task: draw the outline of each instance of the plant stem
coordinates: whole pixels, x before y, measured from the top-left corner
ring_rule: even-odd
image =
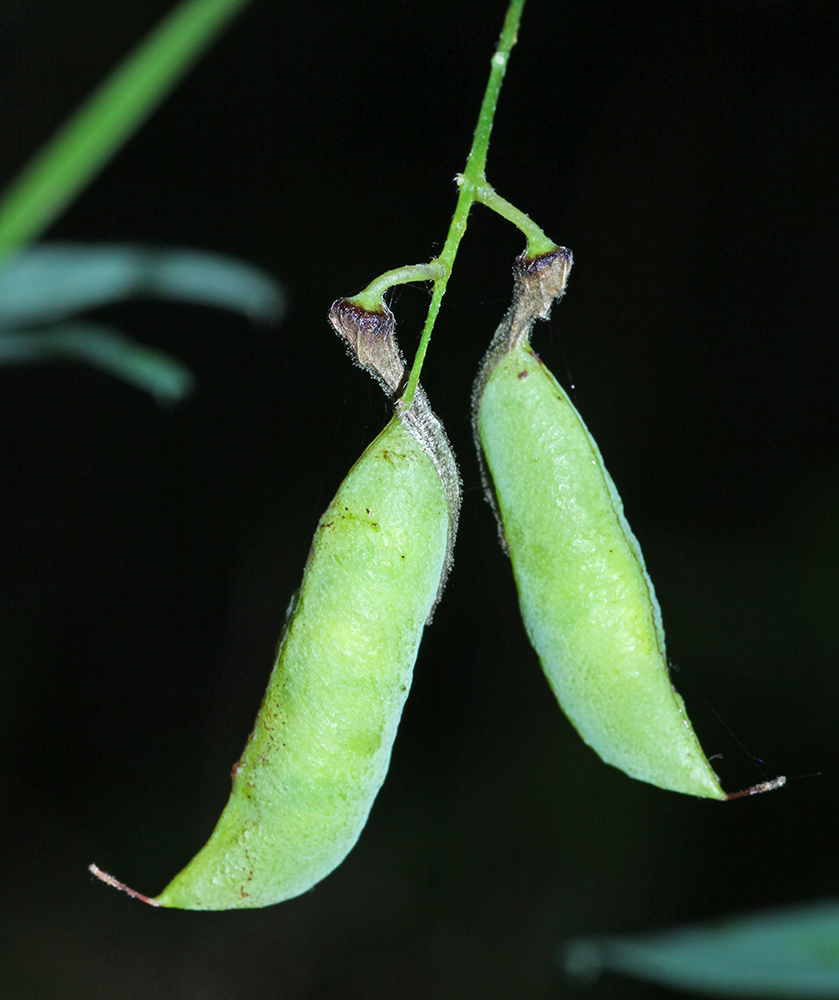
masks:
[[[412,403],[432,332],[448,282],[460,242],[466,230],[469,212],[479,189],[487,186],[484,174],[490,137],[499,95],[510,53],[515,42],[525,0],[510,0],[499,42],[491,61],[491,68],[466,166],[459,182],[460,188],[457,202],[443,250],[436,260],[444,268],[441,276],[435,280],[432,296],[422,336],[405,390],[399,405],[403,409],[409,408]]]
[[[41,234],[117,152],[151,114],[223,28],[251,0],[183,0],[115,70],[34,157],[0,199],[0,261]]]
[[[371,312],[382,311],[382,297],[387,290],[395,285],[418,281],[433,281],[438,279],[444,274],[442,266],[436,260],[426,264],[414,265],[408,265],[386,272],[378,277],[357,295],[347,300],[362,309]]]
[[[545,234],[538,225],[531,220],[527,215],[498,194],[491,185],[484,183],[475,189],[475,200],[488,207],[515,225],[523,232],[527,239],[527,248],[526,253],[529,258],[534,258],[555,250],[557,246]]]

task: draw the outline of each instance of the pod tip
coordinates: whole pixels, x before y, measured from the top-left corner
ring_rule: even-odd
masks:
[[[780,776],[775,779],[757,784],[746,789],[734,793],[730,793],[725,796],[727,801],[771,791],[781,788],[786,784],[786,776]]]
[[[100,880],[110,886],[126,893],[130,896],[140,900],[152,906],[158,907],[162,904],[156,900],[146,896],[132,889],[109,874],[101,870],[94,864],[89,864],[89,871]]]

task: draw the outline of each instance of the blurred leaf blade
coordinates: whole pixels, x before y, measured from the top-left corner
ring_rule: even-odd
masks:
[[[691,992],[722,996],[774,997],[789,1000],[796,998],[839,998],[839,900],[796,907],[760,912],[646,936],[614,937],[573,941],[564,951],[562,963],[568,973],[590,977],[605,969]]]
[[[0,260],[39,236],[107,163],[157,107],[235,15],[252,0],[183,0],[90,96],[28,164],[0,199]]]
[[[0,328],[45,323],[130,297],[147,296],[227,308],[242,313],[252,320],[273,323],[280,319],[286,308],[286,298],[280,283],[258,268],[238,259],[197,250],[149,247],[124,244],[98,244],[46,243],[24,250],[0,270]]]
[[[0,331],[0,364],[63,361],[80,361],[100,369],[152,394],[158,402],[171,403],[180,401],[193,391],[195,383],[194,377],[189,370],[178,361],[165,353],[133,341],[117,331],[100,324],[88,323],[72,323],[37,331]]]

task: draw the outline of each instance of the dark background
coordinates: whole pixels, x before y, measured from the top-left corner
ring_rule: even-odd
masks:
[[[2,368],[2,587],[0,601],[0,962],[3,998],[373,1000],[384,998],[660,998],[669,991],[608,976],[590,988],[565,979],[553,960],[558,943],[576,935],[629,932],[839,894],[836,842],[839,450],[835,377],[837,290],[837,5],[825,2],[529,2],[505,82],[489,157],[488,179],[576,256],[568,295],[534,345],[572,393],[622,494],[660,597],[677,686],[727,790],[788,774],[786,790],[726,805],[690,799],[632,781],[598,761],[560,714],[520,627],[512,578],[481,491],[469,424],[470,381],[511,295],[510,265],[524,242],[510,225],[477,207],[458,259],[422,378],[460,457],[466,491],[454,573],[421,652],[388,779],[357,847],[335,873],[304,897],[261,911],[212,914],[153,911],[91,880],[91,860],[152,895],[201,847],[228,796],[230,766],[242,748],[264,687],[288,598],[298,583],[315,523],[346,471],[388,416],[381,391],[349,361],[325,321],[329,305],[393,266],[426,260],[442,246],[504,9],[504,0],[428,0],[421,4],[255,2],[48,236],[189,245],[242,256],[281,278],[293,302],[282,326],[265,331],[213,309],[137,302],[99,311],[99,317],[182,358],[199,378],[196,396],[172,410],[110,377],[79,367]],[[170,5],[158,0],[7,0],[0,11],[0,177],[8,178]],[[394,295],[403,348],[413,354],[428,294],[412,286]]]

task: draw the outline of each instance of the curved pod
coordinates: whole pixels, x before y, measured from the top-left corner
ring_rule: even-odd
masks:
[[[92,865],[90,869],[99,879],[155,906],[208,910],[259,907],[277,903],[305,892],[337,867],[356,843],[385,776],[423,631],[440,597],[451,563],[459,510],[460,482],[456,462],[443,429],[419,387],[411,409],[394,417],[354,465],[318,524],[300,588],[291,604],[264,699],[241,759],[233,766],[230,798],[207,844],[155,899],[144,896]],[[404,362],[396,344],[391,311],[368,312],[340,299],[330,312],[330,320],[357,362],[395,394],[404,376]]]
[[[400,418],[395,416],[353,467],[319,523],[299,591],[293,602],[265,697],[243,755],[233,769],[233,787],[227,807],[205,847],[155,900],[160,905],[191,909],[221,909],[270,905],[303,893],[339,865],[357,840],[385,776],[425,623],[436,600],[447,552],[450,513],[436,466]]]
[[[717,799],[726,797],[696,738],[681,698],[670,684],[659,605],[637,541],[624,517],[623,505],[595,443],[566,393],[531,349],[527,340],[535,318],[547,315],[553,298],[562,293],[572,259],[564,249],[536,262],[518,261],[518,298],[499,331],[475,387],[475,427],[485,459],[487,477],[504,542],[512,562],[524,625],[561,707],[585,741],[606,761],[629,775],[667,789]]]

